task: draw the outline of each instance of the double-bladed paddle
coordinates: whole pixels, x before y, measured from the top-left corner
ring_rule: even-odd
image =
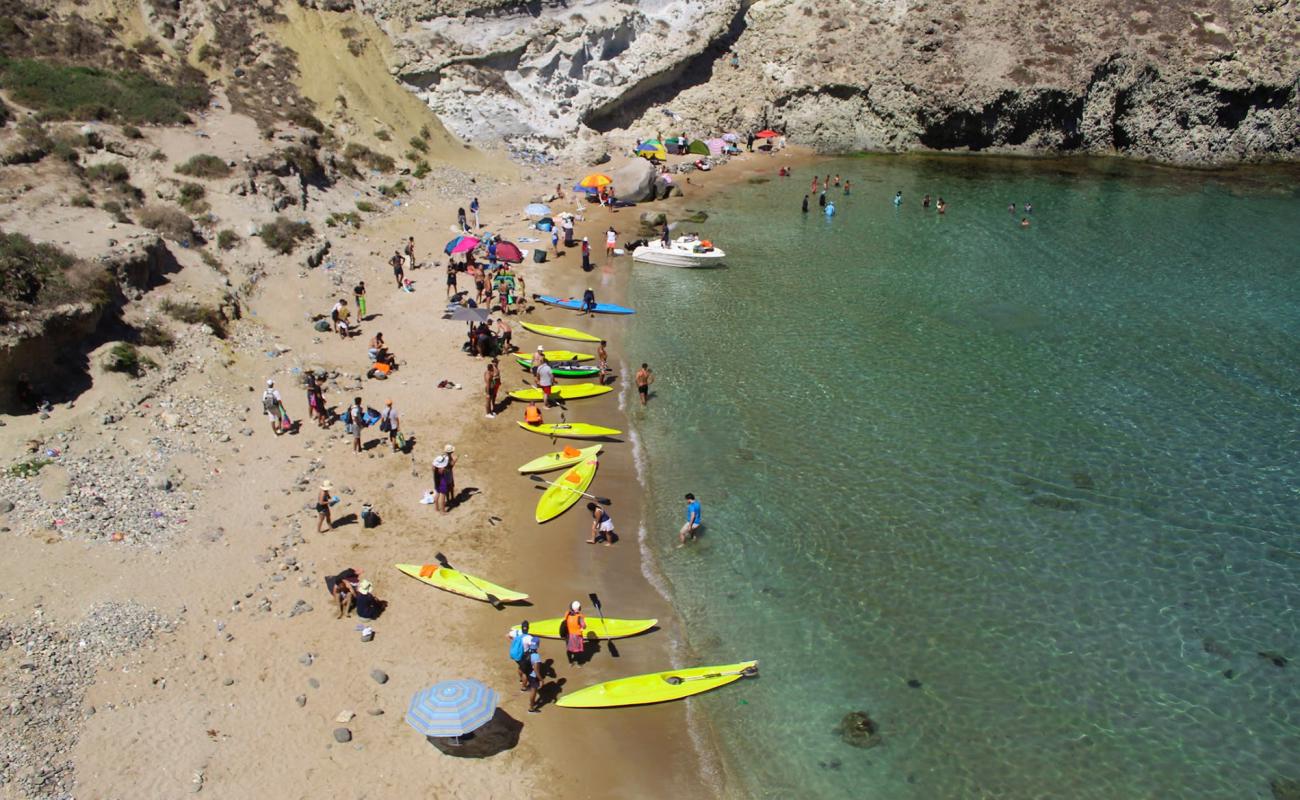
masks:
[[[606,627],[607,634],[608,632],[608,626],[603,611],[603,607],[597,594],[593,592],[589,594],[589,598],[600,615],[602,622]],[[607,637],[607,644],[611,657],[618,658],[620,656],[614,643],[613,636]]]
[[[575,489],[565,486],[560,487],[565,488],[576,492],[585,497],[591,498],[602,505],[612,505],[612,501],[608,498],[599,497],[583,492],[579,492]],[[551,486],[560,485],[560,481],[548,481],[538,475],[530,474],[528,479]]]
[[[695,676],[682,677],[674,675],[663,676],[663,680],[672,685],[679,685],[688,681],[711,679],[725,676],[740,675],[746,677],[756,676],[758,673],[758,666],[754,665],[735,671],[721,672]]]
[[[469,584],[479,591],[484,593],[489,603],[498,610],[502,610],[504,606],[501,600],[494,595],[484,590],[480,587],[467,575],[463,573],[459,573]],[[444,568],[449,569],[453,569],[444,554],[440,552],[435,554],[435,560]]]

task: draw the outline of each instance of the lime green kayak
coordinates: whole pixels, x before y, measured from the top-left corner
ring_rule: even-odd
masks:
[[[572,467],[550,485],[539,499],[535,513],[535,518],[538,523],[543,523],[560,515],[582,498],[593,480],[598,467],[598,459],[593,456]]]
[[[699,667],[661,672],[618,679],[590,686],[562,696],[557,702],[558,706],[572,708],[600,708],[658,703],[679,699],[726,685],[748,675],[757,674],[757,660],[727,665]]]
[[[565,350],[544,350],[543,353],[548,362],[554,363],[575,362],[587,362],[595,360],[595,355]],[[515,356],[523,363],[527,363],[531,366],[531,355],[524,353],[519,353]]]
[[[398,569],[409,576],[440,589],[477,600],[489,601],[489,594],[504,603],[526,600],[528,595],[499,586],[479,578],[461,573],[455,570],[434,565],[396,564]]]
[[[527,322],[520,322],[521,326],[527,330],[540,335],[569,340],[589,342],[600,342],[601,338],[576,329],[558,326],[545,325]]]
[[[621,435],[622,431],[586,423],[545,423],[537,425],[530,425],[522,421],[517,421],[519,426],[528,431],[556,438],[595,438]]]
[[[602,445],[597,445],[580,449],[568,447],[561,451],[551,452],[537,458],[519,467],[518,471],[524,474],[545,472],[571,466],[587,458],[594,457],[601,451]]]
[[[569,385],[554,385],[552,389],[552,397],[564,400],[572,400],[589,398],[599,396],[613,391],[613,386],[605,386],[593,383],[582,383]],[[527,402],[532,401],[541,401],[545,398],[540,387],[511,391],[508,395],[514,399]]]
[[[646,631],[658,624],[658,619],[629,620],[608,618],[604,619],[590,617],[586,617],[586,638],[590,640],[629,637]],[[561,633],[562,617],[529,622],[529,633],[538,637],[559,639],[565,638]],[[520,629],[517,624],[514,629]]]
[[[592,377],[599,374],[600,370],[595,366],[580,366],[573,362],[557,362],[548,360],[554,375],[558,377],[574,378],[579,377]],[[531,359],[520,356],[516,359],[523,369],[531,370],[533,366]]]

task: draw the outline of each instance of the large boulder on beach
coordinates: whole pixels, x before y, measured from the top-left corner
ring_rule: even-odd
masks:
[[[616,195],[619,199],[631,202],[640,202],[654,199],[656,170],[653,164],[643,159],[636,159],[610,174]]]

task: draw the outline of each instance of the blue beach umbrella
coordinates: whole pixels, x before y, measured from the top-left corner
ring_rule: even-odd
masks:
[[[539,203],[534,203],[528,205],[525,209],[525,214],[531,217],[545,217],[551,215],[551,210],[547,205]]]
[[[462,235],[456,237],[447,243],[444,250],[447,255],[453,255],[473,250],[480,243],[480,239],[474,236]]]
[[[462,679],[441,682],[418,692],[413,696],[405,716],[405,721],[424,736],[441,737],[452,737],[464,735],[484,725],[493,717],[498,701],[497,692],[474,680]]]
[[[599,190],[595,187],[589,187],[583,186],[579,183],[572,187],[573,191],[589,194],[596,194]]]

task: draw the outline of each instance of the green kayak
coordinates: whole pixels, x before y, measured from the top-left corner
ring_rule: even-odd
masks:
[[[558,377],[590,377],[599,374],[599,367],[581,365],[575,362],[549,362],[554,375]],[[530,358],[516,356],[517,360],[521,367],[527,370],[531,370],[532,362]]]

